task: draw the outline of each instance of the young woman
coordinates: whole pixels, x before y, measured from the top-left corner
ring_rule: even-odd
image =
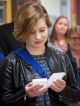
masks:
[[[54,24],[52,30],[50,38],[51,43],[55,45],[55,47],[65,52],[66,52],[67,48],[67,39],[66,38],[68,33],[69,25],[67,17],[63,16],[61,16],[56,19]]]
[[[67,56],[63,53],[53,48],[49,47],[47,43],[48,37],[48,29],[51,25],[49,17],[44,7],[40,4],[29,3],[20,8],[17,13],[16,16],[14,23],[14,35],[16,38],[17,39],[26,42],[26,47],[24,48],[20,48],[17,50],[13,52],[8,56],[4,58],[1,62],[0,71],[0,99],[1,103],[8,106],[8,105],[12,106],[67,106],[71,105],[75,103],[79,100],[79,92],[75,79],[72,68]],[[65,72],[66,74],[64,78],[65,79],[57,79],[56,81],[52,81],[51,86],[50,84],[49,88],[39,84],[35,84],[35,83],[31,81],[34,79],[42,79],[46,78],[48,79],[53,73],[57,73],[60,72]]]

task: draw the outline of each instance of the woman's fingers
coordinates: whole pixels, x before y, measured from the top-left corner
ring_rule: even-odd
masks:
[[[63,80],[57,80],[53,82],[51,86],[51,89],[55,91],[56,92],[60,92],[65,88],[66,84],[67,83]]]
[[[42,85],[36,84],[36,85],[31,82],[32,83],[30,83],[25,86],[25,90],[28,96],[33,97],[38,96],[47,91],[49,89],[47,88],[46,88]]]

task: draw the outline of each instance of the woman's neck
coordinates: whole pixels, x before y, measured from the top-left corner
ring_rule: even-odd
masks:
[[[55,42],[56,44],[61,45],[67,45],[67,42],[65,38],[61,39],[57,39]]]
[[[57,39],[58,41],[63,40],[65,40],[65,38],[66,40],[65,35],[59,34],[57,34]]]
[[[39,48],[35,48],[26,46],[26,48],[30,53],[32,55],[41,55],[45,53],[45,46]]]
[[[68,44],[67,43],[67,41],[64,35],[57,34],[57,40],[54,42],[60,45]]]

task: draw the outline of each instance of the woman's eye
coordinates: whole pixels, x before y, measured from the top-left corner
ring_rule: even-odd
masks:
[[[40,32],[44,32],[46,30],[42,29],[44,30],[40,30]]]
[[[32,33],[31,31],[31,34],[35,34],[34,30]]]

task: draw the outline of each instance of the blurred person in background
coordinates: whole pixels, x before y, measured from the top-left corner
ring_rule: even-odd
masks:
[[[74,71],[77,82],[79,88],[80,90],[80,26],[75,26],[71,28],[70,28],[68,36],[68,40],[69,48],[67,52],[68,55],[72,64]],[[76,106],[80,106],[80,101],[79,104]]]
[[[2,51],[4,54],[4,56],[8,55],[10,52],[18,48],[23,47],[25,46],[24,42],[18,41],[14,38],[13,34],[14,26],[14,22],[10,22],[12,23],[5,24],[0,26],[0,36],[2,37],[3,41],[2,43],[4,44],[1,44]],[[17,4],[17,9],[18,9],[23,5],[26,3],[30,2],[41,3],[40,0],[19,0],[15,1],[17,2],[16,6]],[[3,47],[3,45],[4,45],[4,46]],[[4,51],[4,49],[5,49],[5,50]]]
[[[67,36],[69,28],[69,24],[68,19],[66,16],[61,16],[57,18],[54,23],[52,29],[51,34],[49,39],[52,44],[53,45],[57,48],[65,52],[67,51]]]
[[[80,73],[79,69],[80,71],[80,65],[79,67],[80,61],[80,38],[79,40],[80,34],[80,27],[74,27],[69,30],[69,25],[67,17],[61,16],[57,18],[53,26],[52,32],[50,38],[50,43],[51,41],[50,45],[63,52],[67,53],[67,54],[69,57],[72,64],[73,69],[76,80],[78,84],[79,90],[80,88]]]

